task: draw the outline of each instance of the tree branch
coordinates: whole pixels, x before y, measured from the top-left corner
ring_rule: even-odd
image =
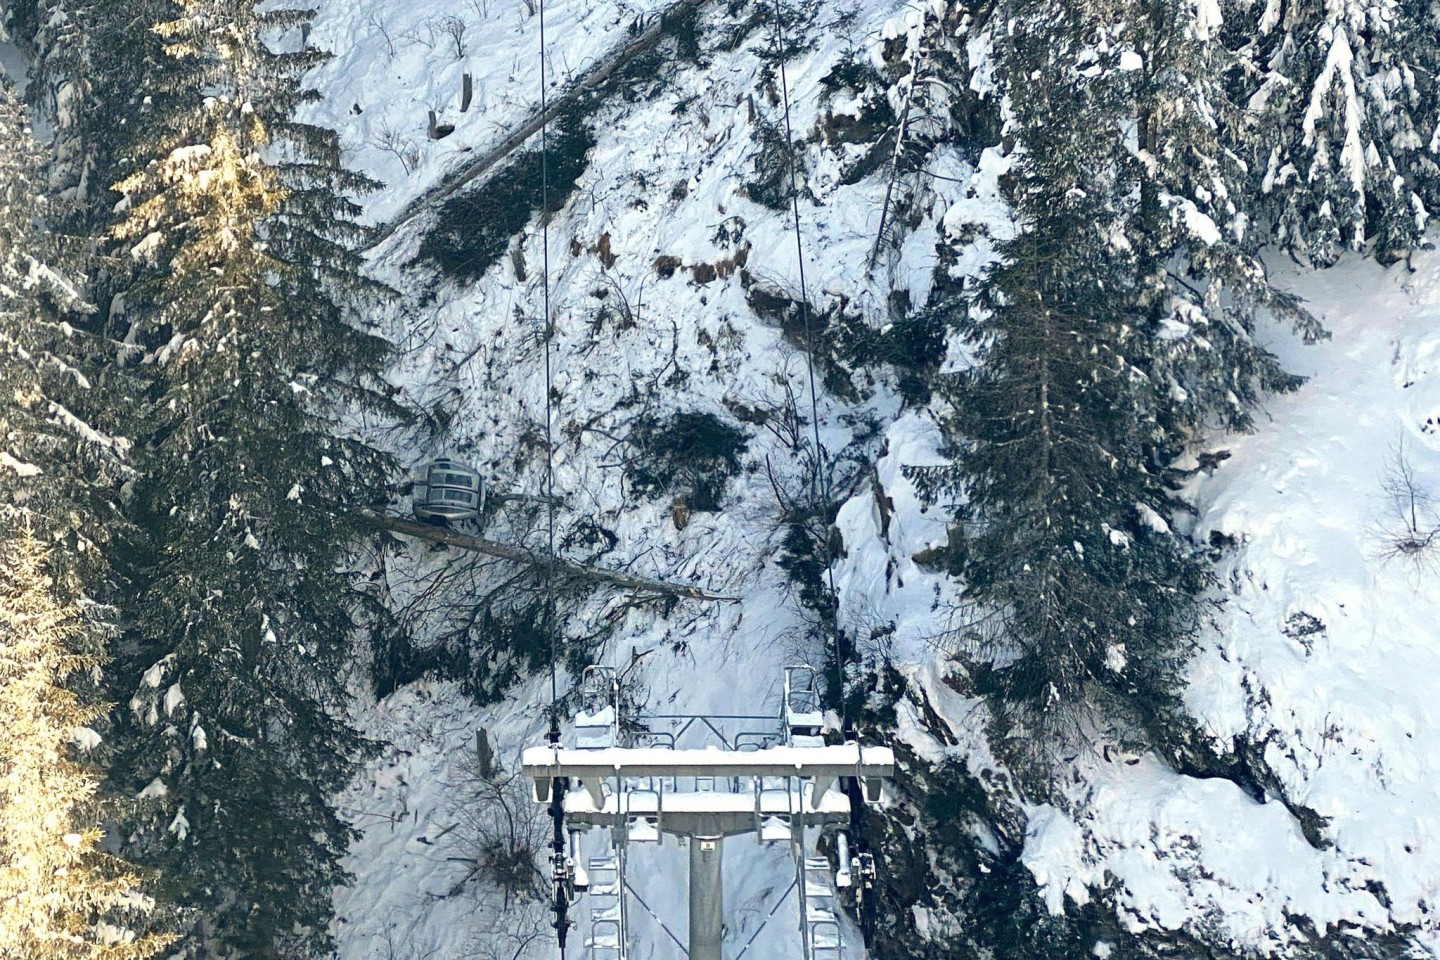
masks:
[[[548,557],[523,548],[461,533],[448,528],[420,523],[370,511],[357,511],[357,517],[366,523],[389,531],[471,551],[543,569],[551,563]],[[738,598],[716,594],[697,587],[571,562],[557,557],[554,561],[554,573],[561,579],[607,583],[639,592],[714,602],[738,602]]]

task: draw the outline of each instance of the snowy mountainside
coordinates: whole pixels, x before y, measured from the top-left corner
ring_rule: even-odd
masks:
[[[1426,253],[1412,272],[1346,263],[1322,275],[1289,270],[1283,281],[1325,319],[1333,339],[1308,347],[1275,330],[1270,347],[1311,380],[1293,396],[1272,398],[1254,435],[1215,439],[1230,456],[1194,476],[1195,537],[1216,544],[1222,589],[1189,671],[1188,705],[1221,759],[1241,751],[1249,778],[1186,776],[1155,758],[1074,757],[1062,797],[1042,805],[1022,800],[985,746],[983,708],[945,652],[956,587],[912,558],[946,537],[939,511],[925,509],[903,469],[939,458],[934,411],[906,407],[884,373],[820,397],[821,438],[832,457],[872,463],[878,488],[860,481],[837,519],[845,554],[835,567],[843,623],[864,637],[880,626],[884,653],[910,688],[896,709],[897,738],[922,764],[963,766],[1024,824],[1021,861],[1050,911],[1098,905],[1125,933],[1183,934],[1237,953],[1276,954],[1344,928],[1375,936],[1414,932],[1433,953],[1440,942],[1432,909],[1440,865],[1433,797],[1439,741],[1433,731],[1433,571],[1381,556],[1390,509],[1381,486],[1390,449],[1403,438],[1420,484],[1440,475],[1440,450],[1433,438],[1435,337],[1425,319],[1440,309],[1440,260]],[[740,597],[728,605],[631,606],[595,593],[567,621],[570,637],[602,637],[598,661],[633,669],[638,699],[653,710],[773,712],[782,663],[823,658],[778,559],[781,534],[775,491],[800,483],[803,466],[780,434],[750,426],[742,466],[713,512],[678,510],[671,496],[637,496],[626,480],[624,438],[642,414],[776,409],[808,394],[805,357],[791,334],[752,308],[751,290],[795,298],[800,281],[789,214],[751,201],[759,123],[779,123],[765,28],[733,31],[743,14],[720,3],[701,7],[699,56],[671,58],[625,96],[599,102],[586,122],[596,141],[574,191],[549,225],[561,541],[594,523],[609,535],[598,561]],[[486,727],[505,766],[543,733],[549,678],[534,676],[498,703],[476,708],[454,682],[422,680],[360,709],[365,731],[389,744],[341,801],[364,834],[347,862],[356,882],[337,894],[337,934],[344,960],[556,955],[541,904],[517,904],[470,872],[474,730]],[[368,220],[383,224],[537,107],[537,25],[521,4],[332,0],[321,5],[311,39],[337,56],[310,76],[323,98],[307,117],[338,129],[350,163],[388,185],[366,201]],[[544,389],[538,220],[477,283],[450,282],[417,256],[431,220],[421,216],[370,254],[374,274],[406,295],[376,314],[402,351],[393,376],[416,406],[443,414],[449,432],[404,455],[413,463],[446,448],[474,462],[501,491],[539,492]],[[847,53],[879,66],[886,44],[918,28],[919,14],[900,0],[868,0],[820,12],[813,45],[788,63],[793,118],[810,192],[801,206],[809,297],[822,310],[841,304],[879,328],[893,287],[924,303],[934,278],[937,237],[977,232],[976,244],[951,274],[978,273],[1007,224],[997,185],[1005,163],[996,150],[945,153],[922,211],[887,271],[865,272],[886,189],[882,175],[844,183],[848,150],[811,135],[847,104],[822,82]],[[556,1],[548,5],[552,95],[624,40],[636,18],[656,14],[661,3]],[[790,864],[776,851],[732,840],[726,855],[731,947],[747,941],[790,878]],[[652,916],[683,932],[685,854],[672,846],[637,856],[648,911],[637,911],[638,958],[679,956]],[[757,942],[758,956],[798,955],[798,934],[783,912]],[[543,546],[542,523],[524,512],[507,514],[492,533]],[[902,918],[923,937],[945,933],[944,905],[926,904]],[[454,557],[412,547],[400,570],[431,570]],[[426,139],[429,109],[457,127],[445,140]],[[475,104],[462,115],[456,103],[462,72],[474,77]],[[453,15],[467,24],[459,47],[441,22]]]
[[[780,120],[759,79],[771,39],[759,29],[732,50],[705,51],[703,64],[669,64],[640,103],[602,103],[591,123],[597,142],[570,202],[550,225],[554,335],[556,490],[565,502],[558,522],[562,542],[583,517],[604,527],[615,541],[599,562],[743,597],[739,604],[628,611],[598,594],[566,626],[572,636],[607,633],[597,658],[623,668],[637,652],[640,699],[649,710],[773,714],[782,663],[821,659],[776,559],[780,536],[772,481],[796,486],[803,468],[780,438],[760,429],[750,434],[741,475],[728,483],[720,512],[694,512],[677,522],[670,498],[639,500],[625,488],[622,439],[640,412],[703,411],[732,421],[731,407],[775,407],[808,394],[805,357],[776,324],[756,317],[734,269],[701,283],[692,267],[741,262],[758,287],[796,297],[799,282],[791,220],[746,199],[755,111]],[[503,894],[466,880],[462,798],[475,728],[488,728],[502,763],[514,768],[520,748],[542,736],[549,681],[538,677],[492,708],[467,707],[457,684],[421,682],[368,709],[364,728],[392,745],[342,802],[366,832],[348,861],[357,883],[336,898],[341,956],[467,957],[493,947],[491,931],[530,933],[545,904],[505,907]],[[518,6],[495,7],[485,41],[463,64],[414,42],[394,59],[370,16],[384,17],[391,36],[411,35],[450,10],[439,4],[402,7],[344,3],[323,7],[312,37],[339,55],[312,76],[325,98],[312,117],[339,130],[351,161],[389,184],[369,212],[380,222],[434,184],[461,149],[483,149],[538,102],[535,23]],[[385,321],[403,352],[395,376],[418,407],[445,410],[454,427],[434,449],[412,451],[411,460],[448,448],[473,461],[501,491],[539,492],[543,467],[534,439],[544,419],[539,230],[533,221],[517,248],[476,284],[456,287],[413,262],[424,233],[424,217],[374,252],[375,276],[412,295]],[[838,157],[817,152],[810,182],[824,204],[802,207],[811,300],[884,303],[863,272],[884,184],[840,185]],[[786,852],[732,840],[726,856],[732,939],[755,935],[794,872]],[[604,56],[639,11],[631,4],[556,3],[549,38],[556,93],[577,66]],[[789,65],[795,124],[800,132],[817,125],[821,82],[845,49],[907,16],[899,3],[874,5]],[[821,395],[822,437],[829,451],[876,447],[899,401],[881,383],[858,405]],[[683,934],[685,854],[671,846],[636,853],[637,890],[660,918]],[[477,103],[445,141],[425,140],[425,106],[458,91],[461,70],[473,72]],[[395,155],[374,145],[377,128],[402,125],[423,156],[408,174]],[[754,942],[759,955],[783,955],[799,948],[788,908]],[[634,910],[641,957],[670,957],[674,947],[645,912]],[[907,266],[916,301],[925,296],[934,242],[933,222]],[[501,517],[506,534],[543,547],[542,524]],[[555,950],[546,927],[522,956],[547,956]],[[661,257],[676,263],[663,278],[655,267]]]
[[[1277,265],[1282,284],[1305,297],[1333,334],[1327,342],[1305,346],[1283,330],[1272,331],[1272,348],[1309,381],[1293,395],[1271,399],[1254,434],[1215,438],[1214,461],[1191,481],[1196,539],[1217,545],[1219,583],[1213,611],[1187,673],[1186,706],[1218,755],[1244,773],[1228,779],[1183,775],[1155,758],[1080,754],[1059,803],[1028,805],[1024,860],[1055,913],[1100,899],[1127,930],[1180,932],[1245,953],[1280,954],[1344,932],[1372,941],[1409,937],[1432,954],[1438,943],[1434,907],[1440,863],[1433,853],[1440,822],[1433,802],[1437,770],[1434,566],[1428,554],[1394,556],[1394,539],[1408,536],[1409,498],[1396,499],[1397,452],[1413,475],[1420,535],[1435,524],[1433,493],[1440,464],[1433,438],[1437,382],[1431,374],[1437,343],[1433,320],[1440,310],[1440,258],[1427,251],[1410,269],[1349,261],[1320,274]],[[950,723],[960,730],[976,704],[950,695],[921,667]]]
[[[1433,802],[1440,758],[1436,729],[1437,677],[1433,566],[1426,555],[1392,556],[1394,538],[1407,534],[1410,503],[1397,501],[1397,457],[1413,475],[1420,535],[1434,523],[1432,496],[1440,475],[1435,416],[1440,390],[1435,374],[1436,319],[1440,317],[1440,260],[1428,251],[1414,259],[1414,270],[1352,263],[1318,274],[1290,274],[1285,280],[1323,311],[1334,338],[1322,346],[1301,349],[1281,337],[1275,343],[1291,367],[1312,377],[1301,393],[1272,402],[1271,419],[1252,436],[1226,439],[1234,459],[1197,488],[1198,536],[1232,538],[1242,546],[1220,569],[1229,597],[1192,667],[1188,701],[1219,743],[1248,743],[1275,781],[1264,786],[1301,810],[1318,836],[1332,890],[1370,892],[1378,902],[1350,920],[1377,930],[1414,926],[1432,951],[1439,944],[1433,905],[1440,890],[1440,822]]]

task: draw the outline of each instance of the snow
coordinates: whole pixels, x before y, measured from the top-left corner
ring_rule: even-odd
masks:
[[[185,704],[185,698],[183,692],[179,683],[175,683],[167,689],[164,699],[164,705],[166,716],[172,716],[177,708]]]
[[[1440,652],[1432,641],[1439,614],[1434,567],[1382,556],[1390,504],[1381,487],[1394,450],[1402,443],[1425,490],[1440,482],[1440,340],[1430,319],[1440,315],[1440,259],[1429,251],[1414,258],[1415,273],[1351,261],[1319,275],[1277,266],[1284,284],[1304,293],[1334,335],[1328,343],[1300,346],[1284,331],[1273,331],[1273,349],[1311,380],[1292,396],[1273,398],[1254,434],[1222,438],[1232,456],[1209,476],[1200,473],[1189,491],[1199,508],[1194,534],[1203,543],[1214,533],[1237,541],[1219,565],[1221,608],[1190,666],[1186,705],[1222,753],[1238,740],[1258,744],[1282,794],[1253,799],[1230,781],[1181,776],[1148,758],[1132,767],[1079,758],[1078,812],[1031,809],[1025,859],[1052,909],[1103,890],[1113,893],[1128,929],[1185,929],[1266,955],[1306,941],[1306,933],[1290,917],[1303,917],[1322,933],[1343,923],[1376,933],[1416,925],[1422,944],[1440,942],[1431,905],[1440,893],[1440,813],[1433,802],[1440,761],[1435,705],[1440,699]],[[1319,836],[1307,837],[1286,803],[1313,813]]]
[[[387,222],[410,198],[441,180],[444,174],[527,118],[539,102],[538,21],[521,2],[442,3],[431,0],[397,4],[360,0],[334,0],[320,11],[309,39],[337,56],[311,74],[311,82],[325,93],[328,103],[316,108],[340,133],[347,162],[388,184],[390,188],[367,203],[367,219]],[[552,2],[547,3],[546,37],[552,98],[614,47],[625,42],[630,24],[669,5],[661,0],[596,0]],[[428,140],[429,112],[433,110],[439,121],[456,125],[453,133],[441,140]],[[470,111],[460,112],[462,77],[471,74],[474,94]],[[461,53],[445,30],[447,17],[462,23]]]
[[[1203,42],[1208,41],[1218,34],[1223,25],[1223,14],[1218,0],[1195,0],[1194,25],[1194,32],[1197,39]]]
[[[152,231],[130,248],[130,255],[135,261],[145,263],[152,262],[159,249],[163,246],[165,238],[163,233],[158,231]]]
[[[101,735],[90,727],[77,727],[72,731],[71,742],[80,750],[84,752],[91,752],[103,742]]]
[[[1299,917],[1323,931],[1345,922],[1379,933],[1414,923],[1427,943],[1440,944],[1429,906],[1440,894],[1440,813],[1432,799],[1440,768],[1440,653],[1432,641],[1440,600],[1431,569],[1380,558],[1387,452],[1404,436],[1422,482],[1440,485],[1440,269],[1427,252],[1413,274],[1350,262],[1319,276],[1276,267],[1328,322],[1335,338],[1307,348],[1272,330],[1272,348],[1311,381],[1295,395],[1271,400],[1254,435],[1215,438],[1233,457],[1191,483],[1196,538],[1235,538],[1221,565],[1221,604],[1190,665],[1186,704],[1220,751],[1255,742],[1285,795],[1255,799],[1232,782],[1179,775],[1151,756],[1127,764],[1077,756],[1063,799],[1027,806],[1024,859],[1051,910],[1106,897],[1129,930],[1192,930],[1246,953],[1270,955],[1301,938]],[[566,624],[572,636],[602,636],[597,658],[628,673],[637,701],[652,710],[778,714],[781,664],[822,659],[777,565],[779,514],[767,470],[785,490],[804,484],[794,452],[764,429],[752,429],[745,469],[728,484],[722,511],[675,520],[669,497],[636,498],[619,464],[635,407],[712,412],[730,421],[735,404],[761,408],[808,395],[803,355],[748,307],[737,275],[699,284],[687,269],[749,252],[748,274],[765,289],[796,291],[799,279],[789,216],[751,203],[741,185],[753,175],[753,111],[776,119],[758,86],[763,31],[697,66],[676,63],[636,101],[597,107],[595,151],[573,197],[550,224],[560,533],[589,518],[615,537],[601,562],[741,596],[739,604],[644,608],[597,593]],[[377,703],[362,695],[355,721],[383,747],[339,801],[361,832],[345,863],[356,879],[335,896],[340,960],[388,956],[460,960],[500,944],[522,960],[556,956],[542,902],[511,898],[471,869],[484,790],[472,766],[476,729],[487,729],[504,777],[517,773],[521,749],[543,742],[549,681],[533,681],[480,708],[451,683],[416,681]],[[537,102],[535,22],[519,3],[336,0],[321,6],[311,38],[337,55],[309,78],[324,96],[305,116],[339,130],[348,163],[388,185],[365,200],[367,221],[382,224],[528,117]],[[956,584],[913,559],[947,540],[945,512],[923,505],[904,468],[941,462],[941,435],[931,412],[904,408],[882,372],[849,400],[820,393],[820,433],[833,460],[847,449],[875,463],[874,482],[858,482],[836,519],[845,548],[834,569],[844,624],[859,636],[864,656],[888,656],[912,687],[896,708],[899,738],[930,762],[960,758],[973,772],[1000,769],[983,738],[983,703],[957,692],[947,645],[957,607]],[[370,255],[374,276],[413,295],[370,312],[402,349],[392,376],[411,403],[451,414],[451,433],[397,452],[410,463],[453,449],[503,492],[541,490],[542,466],[527,438],[543,417],[538,277],[543,251],[535,223],[511,248],[531,269],[522,282],[506,257],[480,282],[460,288],[410,267],[425,225],[412,222]],[[845,186],[838,156],[810,142],[802,223],[810,295],[821,307],[844,299],[879,327],[891,288],[929,295],[937,237],[976,236],[952,273],[977,275],[1012,229],[998,188],[1009,161],[993,148],[971,161],[943,151],[930,203],[891,266],[865,273],[885,185],[876,178]],[[624,40],[633,19],[659,10],[659,0],[556,0],[548,6],[553,95]],[[909,36],[918,20],[902,0],[867,0],[854,23],[816,31],[817,46],[788,64],[797,138],[816,125],[820,80],[848,45],[874,54],[886,37]],[[686,852],[672,841],[631,849],[637,960],[678,957],[654,917],[684,933]],[[728,942],[738,948],[768,915],[795,870],[786,850],[732,839],[727,846]],[[753,956],[798,956],[796,925],[784,906],[757,940]],[[537,546],[542,526],[506,506],[486,534]],[[433,571],[459,555],[420,547],[394,558],[400,572]],[[1354,81],[1335,44],[1312,106]],[[1198,243],[1219,242],[1216,223],[1192,204],[1174,211]],[[1313,845],[1286,804],[1314,811],[1324,843]],[[442,16],[465,22],[465,53],[447,49]],[[1220,28],[1211,0],[1196,0],[1196,31]],[[425,137],[429,109],[457,129],[442,141]],[[634,310],[628,326],[602,310],[622,293]],[[462,114],[456,101],[464,72],[473,77],[476,102]],[[651,268],[657,256],[676,256],[684,266],[667,280]],[[1353,176],[1364,151],[1347,135],[1341,160]],[[522,777],[514,811],[537,817]],[[927,724],[931,709],[951,727],[943,742]],[[583,856],[606,853],[605,837],[591,832]],[[617,260],[607,267],[595,253],[603,238]],[[1274,163],[1267,184],[1299,175]],[[157,663],[145,682],[158,690],[165,670]],[[1166,518],[1145,512],[1141,522],[1166,530]],[[1299,635],[1303,613],[1323,627]],[[957,348],[945,369],[969,362]]]
[[[104,449],[111,450],[123,457],[131,445],[129,440],[119,436],[114,437],[103,434],[96,430],[61,404],[50,400],[47,405],[49,414],[68,429],[77,437],[85,442]]]
[[[1135,765],[1117,765],[1092,779],[1081,824],[1050,805],[1031,809],[1024,857],[1052,912],[1060,912],[1063,899],[1087,903],[1092,890],[1113,889],[1124,926],[1133,931],[1148,929],[1182,930],[1262,950],[1283,938],[1299,943],[1305,938],[1286,921],[1290,915],[1306,916],[1322,934],[1342,920],[1368,926],[1385,915],[1375,895],[1349,883],[1325,854],[1309,845],[1287,810],[1280,803],[1258,804],[1228,780],[1186,778],[1149,759]],[[1243,828],[1243,839],[1233,830],[1216,829],[1222,823]]]
[[[1206,246],[1213,246],[1221,242],[1221,232],[1214,220],[1202,211],[1190,200],[1171,196],[1167,196],[1162,199],[1171,207],[1178,221],[1182,224],[1189,235]]]
[[[177,840],[183,842],[188,836],[190,828],[190,824],[185,814],[185,809],[183,804],[177,810],[171,822],[167,828],[168,832],[175,834]]]
[[[1415,273],[1351,262],[1321,275],[1287,277],[1310,297],[1333,333],[1331,342],[1300,351],[1281,340],[1292,366],[1312,376],[1301,392],[1272,403],[1272,422],[1230,445],[1233,456],[1198,493],[1200,537],[1215,529],[1245,544],[1220,570],[1229,594],[1218,632],[1195,659],[1187,699],[1222,745],[1237,735],[1265,746],[1265,759],[1290,799],[1329,821],[1321,828],[1337,873],[1356,888],[1373,882],[1388,894],[1390,923],[1416,923],[1435,937],[1435,921],[1428,905],[1440,894],[1440,814],[1432,800],[1440,763],[1435,707],[1440,697],[1440,653],[1432,641],[1437,616],[1433,567],[1383,555],[1395,508],[1382,489],[1395,451],[1403,447],[1425,492],[1439,479],[1440,339],[1427,319],[1440,315],[1440,261],[1429,251],[1414,258]],[[1243,685],[1258,695],[1239,695]]]
[[[142,683],[149,688],[158,688],[163,681],[165,672],[174,661],[174,655],[170,654],[148,668],[142,678]]]
[[[628,768],[663,768],[676,770],[678,775],[702,775],[711,771],[735,770],[742,773],[752,768],[773,769],[793,769],[797,775],[823,768],[854,770],[872,766],[886,768],[894,766],[893,751],[886,747],[851,745],[788,747],[780,746],[745,752],[726,751],[711,747],[700,749],[675,749],[667,747],[587,749],[558,749],[548,746],[527,747],[522,756],[523,766],[547,770],[556,766],[584,768],[608,767],[618,772]]]
[[[0,450],[0,466],[15,473],[19,477],[23,479],[40,475],[43,471],[38,466],[19,460],[6,451]]]
[[[1327,53],[1325,63],[1312,88],[1309,104],[1302,120],[1305,146],[1316,147],[1316,166],[1328,166],[1332,161],[1328,144],[1317,138],[1317,122],[1327,114],[1327,100],[1338,93],[1340,100],[1338,106],[1343,122],[1344,135],[1339,159],[1343,171],[1348,177],[1356,195],[1363,198],[1366,163],[1361,133],[1362,111],[1353,73],[1354,57],[1347,30],[1337,25]]]
[[[170,790],[160,777],[156,777],[142,790],[136,796],[137,800],[157,799],[166,796]]]
[[[1280,21],[1283,8],[1282,0],[1266,0],[1265,8],[1257,27],[1257,33],[1261,36],[1267,36]]]

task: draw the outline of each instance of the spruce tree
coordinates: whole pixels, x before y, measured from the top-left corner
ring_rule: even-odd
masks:
[[[163,871],[176,898],[196,911],[195,931],[220,955],[309,958],[327,950],[331,887],[346,878],[338,863],[354,833],[329,800],[351,775],[366,745],[344,721],[347,652],[365,612],[344,571],[360,533],[347,507],[381,498],[390,463],[374,448],[337,430],[339,416],[360,406],[387,407],[378,376],[386,344],[354,327],[342,299],[363,285],[348,241],[358,234],[353,204],[338,191],[364,182],[340,169],[333,133],[292,123],[291,112],[306,96],[299,78],[316,53],[273,54],[265,41],[305,19],[289,10],[258,14],[249,2],[179,2],[179,16],[156,26],[177,66],[162,92],[178,104],[154,133],[156,157],[117,187],[130,209],[114,235],[144,269],[129,294],[131,328],[116,332],[144,348],[139,469],[130,512],[145,533],[131,568],[137,590],[128,611],[132,691],[122,762],[132,789],[149,799],[148,813],[132,825],[131,850]]]
[[[1399,258],[1419,244],[1430,211],[1440,199],[1440,83],[1439,14],[1433,4],[1406,0],[1334,0],[1324,3],[1295,0],[1231,0],[1224,4],[1225,41],[1236,57],[1228,74],[1230,99],[1244,110],[1226,130],[1227,145],[1250,166],[1260,216],[1258,226],[1292,254],[1320,266],[1330,265],[1346,250],[1371,249],[1383,262]]]
[[[104,642],[110,609],[100,600],[109,582],[103,551],[116,524],[109,491],[124,475],[124,441],[99,432],[87,417],[96,406],[97,343],[80,327],[93,311],[80,293],[73,250],[58,240],[43,184],[44,160],[8,81],[0,79],[0,235],[0,728],[7,733],[0,745],[0,955],[15,960],[136,960],[156,954],[169,939],[146,931],[153,905],[130,866],[100,852],[102,806],[97,771],[76,758],[72,740],[93,748],[100,735],[89,727],[105,713],[93,697],[94,677],[106,664]]]
[[[106,187],[131,171],[136,148],[146,142],[152,120],[167,107],[156,88],[156,78],[168,68],[160,40],[149,27],[169,8],[169,0],[134,0],[122,4],[106,0],[24,0],[11,8],[15,40],[30,55],[28,101],[49,121],[51,160],[47,168],[48,187],[66,203],[65,214],[88,230],[101,231],[111,202],[105,199]]]
[[[1173,708],[1177,673],[1205,582],[1203,566],[1167,520],[1180,505],[1165,482],[1168,463],[1208,429],[1247,426],[1252,405],[1266,389],[1288,389],[1296,383],[1252,337],[1263,312],[1282,314],[1308,328],[1312,322],[1295,303],[1272,290],[1246,236],[1245,171],[1219,144],[1216,91],[1206,68],[1218,54],[1213,29],[1188,2],[1012,0],[996,7],[994,60],[1006,84],[1007,139],[1014,145],[1008,193],[1020,231],[998,248],[999,261],[968,294],[949,304],[956,326],[972,346],[974,367],[942,382],[954,459],[950,467],[917,473],[932,496],[948,491],[959,503],[960,570],[977,619],[971,634],[989,646],[991,682],[1005,733],[1075,733],[1090,718],[1153,730]]]
[[[7,734],[0,742],[0,954],[10,960],[140,960],[158,954],[173,938],[141,931],[155,903],[139,891],[140,880],[124,863],[100,851],[98,776],[71,756],[73,741],[96,735],[88,728],[103,712],[98,706],[83,703],[67,686],[75,674],[101,669],[104,646],[78,602],[61,600],[50,569],[49,550],[37,537],[29,519],[18,519],[12,509],[0,518],[0,723]]]
[[[102,412],[113,408],[115,398],[101,383],[107,351],[102,340],[89,332],[96,311],[84,295],[79,278],[82,243],[57,229],[55,206],[45,188],[46,159],[42,148],[31,136],[27,113],[8,81],[0,75],[0,141],[8,145],[0,155],[0,482],[8,485],[6,503],[43,518],[45,535],[65,541],[61,557],[88,581],[88,587],[104,593],[109,576],[103,554],[111,535],[120,527],[113,490],[129,475],[124,459],[130,441],[103,431]]]
[[[952,409],[946,425],[956,448],[952,466],[918,473],[925,493],[955,495],[961,540],[959,567],[976,616],[966,636],[993,666],[981,671],[1004,735],[1027,753],[1070,740],[1095,716],[1142,727],[1173,705],[1177,661],[1193,619],[1203,571],[1194,557],[1159,519],[1168,509],[1168,494],[1146,463],[1146,445],[1156,419],[1145,377],[1125,356],[1142,336],[1129,264],[1106,262],[1096,219],[1102,215],[1086,197],[1036,191],[1047,215],[1029,220],[1020,236],[1002,246],[1003,261],[990,272],[959,325],[976,350],[976,365],[941,382],[941,393]]]
[[[1073,79],[1082,97],[1093,102],[1093,124],[1070,145],[1092,169],[1115,169],[1114,182],[1098,181],[1117,214],[1110,245],[1132,260],[1138,276],[1136,303],[1145,336],[1131,358],[1147,377],[1155,396],[1158,427],[1150,468],[1159,469],[1204,431],[1218,427],[1246,429],[1254,406],[1265,391],[1287,391],[1299,385],[1253,337],[1259,320],[1282,319],[1311,339],[1324,332],[1297,299],[1272,287],[1257,249],[1264,238],[1250,231],[1254,213],[1245,166],[1221,141],[1221,131],[1236,121],[1220,82],[1221,66],[1231,59],[1219,42],[1215,9],[1185,0],[1111,0],[1095,9],[1080,6],[1076,22],[1060,29],[1109,40],[1112,50],[1072,78],[1053,76],[1055,83]],[[1041,30],[1042,42],[1051,42],[1053,31]]]

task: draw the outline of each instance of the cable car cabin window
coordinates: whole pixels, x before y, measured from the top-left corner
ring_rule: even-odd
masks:
[[[474,503],[474,495],[468,491],[460,490],[445,489],[440,491],[439,501],[443,502],[470,505]]]
[[[477,484],[475,478],[463,474],[453,473],[443,473],[437,476],[432,476],[431,483],[438,486],[454,486],[469,489],[475,488]]]

